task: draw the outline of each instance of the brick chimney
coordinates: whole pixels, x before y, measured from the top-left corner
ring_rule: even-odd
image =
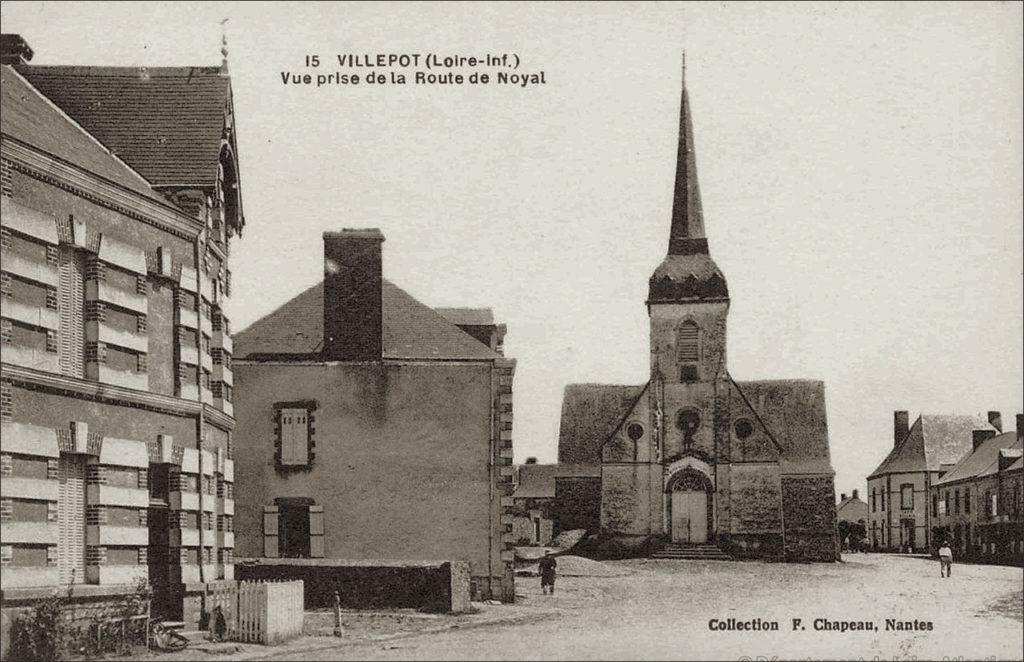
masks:
[[[846,500],[847,495],[845,493],[841,493],[841,498],[840,500],[841,502]]]
[[[974,430],[972,433],[972,437],[973,449],[976,450],[984,442],[995,437],[997,431],[989,429],[990,430]]]
[[[990,411],[987,413],[989,424],[999,432],[999,433],[1003,433],[1001,414],[999,411]]]
[[[384,237],[378,229],[367,229],[345,229],[339,232],[327,232],[323,233],[324,249],[324,334],[322,354],[325,361],[380,361],[382,357],[382,244]]]
[[[855,499],[859,499],[859,491],[858,489],[854,489],[852,492],[852,498]]]
[[[909,432],[909,413],[905,410],[894,411],[894,446],[898,445],[907,435]]]
[[[7,65],[17,65],[26,64],[33,58],[33,51],[19,34],[2,34],[0,37],[0,64]]]

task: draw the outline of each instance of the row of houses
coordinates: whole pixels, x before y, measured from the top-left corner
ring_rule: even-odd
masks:
[[[959,559],[1024,564],[1024,484],[1022,452],[1022,415],[1016,415],[1016,431],[1003,431],[1001,413],[992,411],[985,417],[939,415],[922,415],[910,426],[908,411],[895,411],[894,416],[894,448],[868,478],[868,535],[871,547],[875,550],[932,553],[944,542],[950,543]]]
[[[324,280],[236,335],[224,310],[232,289],[229,255],[245,226],[231,81],[226,56],[219,67],[32,66],[33,51],[19,35],[2,35],[0,179],[2,361],[0,365],[0,607],[4,648],[14,613],[59,590],[81,603],[116,600],[141,579],[152,586],[154,615],[197,627],[209,612],[207,597],[232,581],[241,558],[468,560],[476,598],[513,600],[511,497],[513,360],[503,357],[504,328],[487,309],[431,309],[382,275],[383,235],[373,228],[324,233]]]

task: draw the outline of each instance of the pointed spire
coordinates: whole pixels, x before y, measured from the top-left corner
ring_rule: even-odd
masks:
[[[680,118],[674,196],[668,255],[683,255],[708,252],[696,166],[691,113],[685,81],[685,52],[682,67]]]

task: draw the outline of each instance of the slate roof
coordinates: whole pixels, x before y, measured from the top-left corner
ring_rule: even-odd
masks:
[[[769,431],[780,450],[780,471],[788,475],[813,474],[832,474],[829,446],[823,382],[807,380],[772,380],[767,381],[733,382],[737,389],[742,392]],[[632,386],[589,384],[571,384],[564,391],[559,442],[559,463],[601,464],[601,447],[632,410],[637,400],[646,389],[646,385]]]
[[[155,191],[144,177],[115,156],[93,136],[64,113],[11,67],[0,65],[0,133],[44,152],[129,190],[168,206],[173,206],[162,195]]]
[[[217,179],[225,112],[230,104],[230,78],[218,67],[120,67],[19,65],[15,68],[42,93],[115,154],[146,178],[154,186],[213,186]]]
[[[868,504],[858,498],[848,497],[837,504],[837,519],[855,522],[862,520],[866,520],[869,514]]]
[[[907,435],[868,477],[869,479],[886,474],[926,471],[939,471],[942,464],[956,464],[972,451],[972,434],[975,429],[992,429],[989,422],[981,416],[953,415],[928,415],[922,414],[911,427]]]
[[[580,464],[527,464],[518,468],[519,483],[513,494],[513,498],[555,498],[555,479],[561,477],[599,477],[601,473],[600,465]]]
[[[952,483],[992,474],[997,473],[1000,453],[1004,449],[1022,449],[1022,440],[1018,438],[1016,432],[1008,432],[998,435],[984,442],[966,456],[933,485],[940,485]]]
[[[461,326],[492,326],[495,324],[492,310],[489,308],[469,308],[463,307],[459,308],[439,307],[433,309],[440,314],[453,324]]]
[[[463,331],[435,311],[385,279],[382,284],[383,357],[389,359],[442,359],[487,360],[501,358],[498,354]],[[299,356],[314,360],[322,349],[323,331],[323,282],[311,287],[234,336],[234,356],[239,359]]]
[[[646,384],[633,386],[594,384],[570,384],[565,387],[562,406],[558,453],[558,462],[572,464],[601,464],[601,448],[610,435],[614,433],[624,418],[633,408],[637,400],[646,389]]]
[[[779,460],[781,473],[786,474],[832,474],[825,403],[824,382],[812,380],[762,380],[758,381],[732,382],[742,393],[763,422],[781,449]]]

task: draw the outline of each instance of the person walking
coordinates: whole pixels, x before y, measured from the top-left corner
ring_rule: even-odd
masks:
[[[939,550],[940,572],[940,576],[945,577],[951,576],[952,552],[948,542],[944,540]]]
[[[555,558],[549,551],[540,560],[538,565],[541,575],[541,581],[542,593],[547,594],[553,594],[556,574],[556,567],[557,563]]]

